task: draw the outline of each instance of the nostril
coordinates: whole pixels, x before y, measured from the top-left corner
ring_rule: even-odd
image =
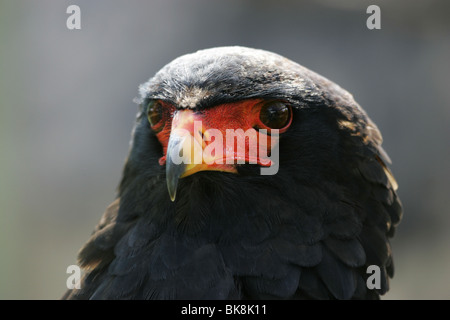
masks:
[[[198,133],[202,139],[203,141],[205,138],[205,137],[202,131],[200,130],[199,129]]]

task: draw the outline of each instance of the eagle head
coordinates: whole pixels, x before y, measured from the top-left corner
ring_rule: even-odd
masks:
[[[388,290],[393,271],[392,251],[389,242],[401,218],[402,208],[396,192],[397,184],[388,167],[390,160],[381,146],[382,137],[376,126],[348,92],[329,80],[282,56],[266,51],[241,47],[218,47],[184,55],[170,62],[139,88],[139,110],[116,201],[109,207],[90,239],[80,252],[80,264],[87,270],[83,289],[67,293],[68,298],[122,298],[155,299],[298,298],[330,299],[377,298]],[[378,267],[378,286],[368,287],[368,266]]]

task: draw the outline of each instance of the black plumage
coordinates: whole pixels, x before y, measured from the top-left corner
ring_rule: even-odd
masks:
[[[375,299],[389,289],[389,277],[393,277],[393,261],[389,240],[401,219],[402,208],[396,192],[397,185],[387,166],[389,159],[381,146],[382,138],[377,128],[349,93],[325,78],[281,56],[265,51],[239,47],[225,47],[205,50],[180,57],[164,67],[152,78],[140,87],[140,108],[133,133],[132,144],[115,201],[107,210],[90,238],[79,253],[79,262],[85,273],[80,289],[69,290],[63,298],[72,299],[229,299],[248,298]],[[285,101],[292,106],[292,123],[289,129],[280,135],[279,148],[280,155],[279,170],[276,175],[260,175],[258,165],[237,165],[237,174],[202,170],[179,180],[176,200],[172,202],[167,191],[165,166],[158,164],[164,150],[147,121],[145,106],[152,100],[166,101],[179,109],[207,110],[220,105],[254,98]],[[367,267],[374,264],[381,268],[381,288],[371,290],[366,287]]]

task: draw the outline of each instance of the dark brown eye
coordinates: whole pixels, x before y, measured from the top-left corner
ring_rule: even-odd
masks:
[[[163,114],[162,113],[162,104],[157,101],[151,101],[148,105],[147,110],[147,114],[149,122],[152,127],[153,128],[159,124],[161,122]]]
[[[290,107],[286,104],[282,102],[277,101],[267,103],[261,107],[260,114],[259,116],[262,123],[266,126],[272,129],[281,129],[285,127],[289,124],[291,116],[291,112]]]

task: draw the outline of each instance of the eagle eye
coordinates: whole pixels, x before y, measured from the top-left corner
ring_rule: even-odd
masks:
[[[162,120],[163,116],[163,111],[161,103],[157,101],[150,101],[150,102],[147,107],[147,114],[148,120],[152,128],[156,131],[158,131],[158,128]]]
[[[262,124],[272,129],[282,129],[286,127],[290,123],[292,114],[290,106],[280,101],[274,101],[266,103],[262,106],[260,112],[259,117]]]

